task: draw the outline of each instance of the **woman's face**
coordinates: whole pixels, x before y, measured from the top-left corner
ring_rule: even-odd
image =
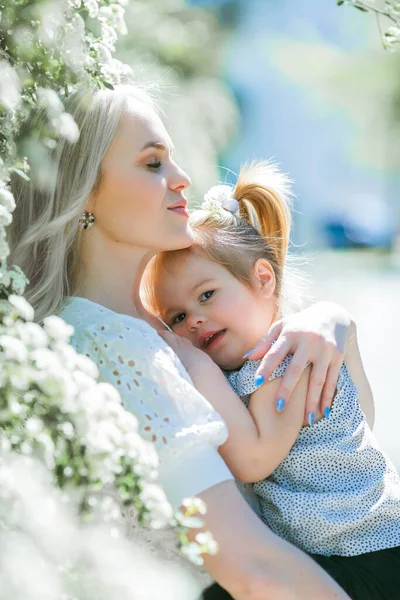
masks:
[[[87,210],[93,212],[96,220],[96,230],[109,240],[124,245],[139,247],[156,252],[162,250],[183,248],[192,244],[192,235],[188,223],[187,201],[184,194],[191,180],[172,158],[172,143],[165,128],[157,114],[148,106],[132,98],[128,103],[122,116],[115,136],[101,164],[101,181],[88,204]]]

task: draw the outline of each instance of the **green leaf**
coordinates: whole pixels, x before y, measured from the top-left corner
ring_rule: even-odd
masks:
[[[23,171],[16,167],[14,167],[10,169],[11,171],[16,173],[17,174],[23,179],[26,181],[30,181],[30,179],[27,174],[23,172]]]
[[[108,82],[104,80],[102,82],[105,87],[111,90],[115,90],[114,89],[113,85]]]

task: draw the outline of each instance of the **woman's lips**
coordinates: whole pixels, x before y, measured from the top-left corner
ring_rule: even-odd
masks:
[[[173,208],[169,208],[168,210],[182,215],[186,217],[189,217],[189,213],[186,207],[184,206],[180,206]]]
[[[189,217],[189,212],[187,209],[188,200],[184,197],[181,197],[180,199],[170,206],[167,209],[171,211],[186,217]]]

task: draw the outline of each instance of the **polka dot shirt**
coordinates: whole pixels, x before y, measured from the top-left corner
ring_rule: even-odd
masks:
[[[303,427],[289,454],[269,477],[254,484],[254,490],[259,497],[262,519],[277,534],[308,552],[323,555],[353,556],[400,545],[400,478],[394,466],[379,446],[367,423],[359,404],[358,392],[345,364],[341,368],[330,418],[319,421],[311,427]],[[228,382],[248,407],[250,395],[255,391],[254,376],[261,361],[247,361],[239,371],[227,373]],[[290,355],[275,371],[271,379],[282,376],[291,360]]]

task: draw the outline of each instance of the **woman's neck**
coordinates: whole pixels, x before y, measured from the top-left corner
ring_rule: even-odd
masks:
[[[82,277],[83,281],[78,290],[79,295],[104,306],[115,312],[141,318],[154,324],[154,320],[144,308],[140,298],[140,284],[145,269],[154,252],[144,248],[136,248],[104,238],[100,235],[91,235],[91,231],[85,232],[87,237],[83,238],[80,253],[83,269]]]

